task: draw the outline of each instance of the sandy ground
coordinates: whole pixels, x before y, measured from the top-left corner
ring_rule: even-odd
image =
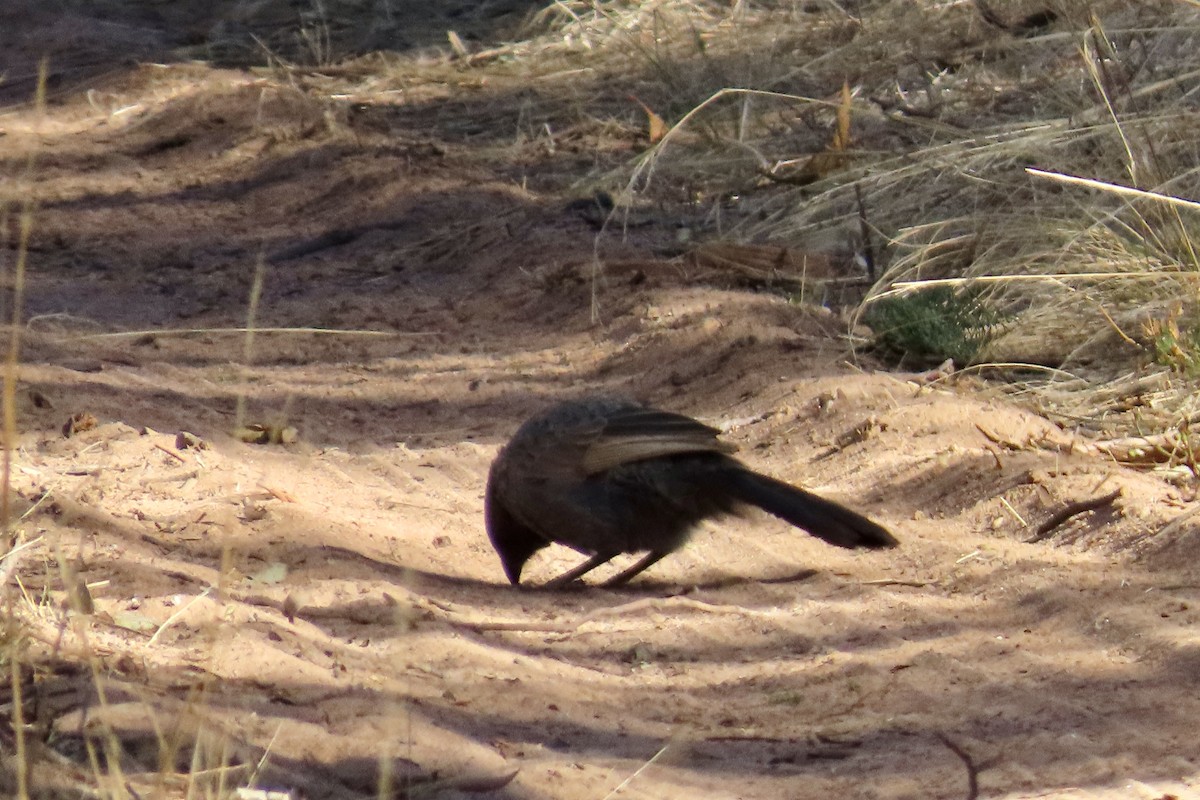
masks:
[[[406,102],[355,109],[250,73],[180,63],[105,71],[102,89],[59,93],[44,120],[25,107],[0,115],[5,185],[38,198],[29,255],[13,497],[23,549],[6,561],[8,595],[27,630],[26,714],[42,737],[33,784],[43,797],[94,780],[87,745],[142,796],[177,796],[198,785],[292,787],[305,797],[374,796],[382,781],[419,796],[545,798],[934,798],[991,797],[1200,797],[1196,742],[1200,664],[1195,524],[1162,527],[1197,508],[1192,491],[1089,455],[1073,435],[969,382],[926,383],[850,356],[838,315],[743,290],[653,253],[673,235],[665,222],[605,240],[606,278],[591,278],[595,230],[569,205],[571,165],[636,152],[639,141],[580,128],[554,154],[510,143],[506,161],[479,154],[493,140],[461,132],[471,107]],[[527,415],[555,399],[598,389],[621,392],[725,426],[750,465],[852,504],[893,528],[903,547],[879,555],[838,552],[761,515],[714,525],[624,589],[545,593],[509,587],[482,529],[483,480],[495,450]],[[1040,541],[1026,542],[1059,508],[1117,490],[1116,502],[1073,517]],[[256,446],[231,435],[241,423],[294,427],[295,443]],[[526,570],[534,582],[577,562],[576,554],[553,547]],[[231,329],[245,326],[257,263],[265,263],[254,341]],[[180,430],[204,443],[180,449]]]

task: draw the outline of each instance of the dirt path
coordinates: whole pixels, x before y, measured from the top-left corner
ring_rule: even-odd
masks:
[[[126,779],[175,797],[187,786],[181,773],[236,762],[262,786],[301,785],[307,797],[372,796],[382,779],[454,795],[566,798],[648,797],[962,798],[975,777],[982,797],[1188,797],[1196,794],[1198,548],[1190,524],[1156,537],[1165,522],[1195,508],[1191,493],[1087,455],[1068,433],[971,385],[934,386],[847,362],[843,323],[826,312],[724,287],[650,253],[672,230],[652,225],[604,248],[616,266],[598,283],[590,278],[594,230],[569,204],[563,161],[514,158],[493,166],[429,104],[350,112],[249,73],[179,66],[135,68],[113,83],[103,101],[67,96],[39,123],[28,110],[4,115],[4,173],[36,191],[20,401],[22,440],[14,477],[27,542],[9,585],[30,628],[35,697],[56,751],[89,775],[82,739],[121,744]],[[904,547],[881,555],[837,553],[765,517],[722,523],[621,591],[525,592],[508,587],[482,530],[482,484],[495,449],[526,415],[553,399],[595,389],[619,391],[722,424],[753,466],[849,502],[892,527]],[[259,332],[247,357],[244,327],[256,267],[267,256],[257,327],[356,330],[354,335]],[[1072,519],[1042,542],[1023,542],[1060,507],[1120,489],[1116,502]],[[244,422],[294,426],[296,444],[261,447],[232,439],[242,401]],[[95,612],[62,625],[66,586],[88,583]],[[574,563],[574,554],[552,549],[529,566],[534,580]],[[74,414],[91,414],[99,425],[64,439],[61,425]],[[177,449],[181,429],[203,438],[208,449]],[[40,787],[71,779],[48,759]]]

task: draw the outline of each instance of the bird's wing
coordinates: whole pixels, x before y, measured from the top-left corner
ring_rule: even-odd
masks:
[[[686,416],[652,409],[632,407],[608,416],[599,435],[588,444],[581,463],[586,474],[594,475],[626,463],[659,457],[694,452],[730,453],[736,450],[735,446],[717,439],[720,431]]]

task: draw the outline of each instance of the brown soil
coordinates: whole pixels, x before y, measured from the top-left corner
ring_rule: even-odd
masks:
[[[111,33],[96,70],[70,73],[95,91],[63,88],[43,117],[23,106],[1,116],[4,177],[38,199],[29,250],[14,486],[22,550],[5,563],[10,599],[29,634],[25,713],[50,738],[32,778],[41,793],[94,780],[84,745],[120,746],[125,780],[145,796],[182,796],[190,773],[232,762],[226,785],[297,786],[308,797],[374,796],[381,780],[443,796],[583,798],[653,798],[962,798],[975,777],[985,797],[1184,797],[1200,790],[1196,743],[1200,583],[1193,524],[1156,533],[1195,506],[1191,492],[1083,453],[1071,434],[973,384],[932,385],[849,358],[842,319],[653,255],[674,233],[665,221],[604,239],[605,277],[591,276],[595,231],[569,203],[579,164],[626,159],[644,145],[636,133],[585,126],[565,133],[555,152],[504,133],[472,133],[469,74],[448,119],[443,95],[359,108],[257,73],[186,63],[118,67],[124,40]],[[493,453],[525,416],[555,399],[597,389],[620,392],[722,424],[752,466],[845,501],[892,527],[903,547],[879,555],[838,552],[761,515],[714,525],[624,589],[545,593],[508,587],[482,528],[482,485]],[[1025,542],[1060,507],[1120,489],[1116,502],[1072,518],[1041,541]],[[255,446],[230,435],[240,422],[294,426],[297,443]],[[533,583],[577,562],[578,555],[554,547],[526,570]],[[246,325],[257,263],[266,263],[252,342],[235,329]],[[206,447],[178,448],[177,432],[195,433]],[[15,218],[10,215],[7,264],[14,263]]]

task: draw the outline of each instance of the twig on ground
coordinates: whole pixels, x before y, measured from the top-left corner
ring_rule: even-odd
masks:
[[[711,604],[685,597],[649,597],[616,606],[599,608],[587,613],[580,618],[580,623],[591,621],[604,617],[619,616],[649,610],[663,611],[667,609],[687,609],[705,613],[732,614],[743,616],[759,616],[760,612],[739,606]]]
[[[982,435],[994,444],[1010,451],[1017,451],[1025,448],[1021,445],[1010,440],[1006,439],[976,423],[975,427]]]
[[[193,604],[202,599],[210,595],[214,588],[210,586],[205,588],[200,594],[192,598],[175,612],[165,621],[164,621],[150,638],[147,644],[152,647],[157,641],[162,633],[168,629],[182,617],[184,613],[190,609]]]
[[[156,442],[152,445],[156,448],[160,450],[173,458],[177,459],[181,463],[187,463],[185,458],[161,444]]]
[[[576,632],[578,626],[574,625],[549,622],[545,623],[516,621],[517,622],[477,622],[455,619],[444,620],[453,626],[477,632],[492,631],[535,632],[561,633],[567,634]]]
[[[1100,497],[1070,503],[1054,514],[1038,528],[1034,535],[1026,539],[1024,543],[1035,543],[1043,540],[1052,535],[1053,531],[1074,516],[1112,504],[1115,500],[1121,496],[1120,488]]]
[[[1011,504],[1007,499],[1002,496],[1001,495],[1000,500],[1003,506],[1009,511],[1022,527],[1028,527],[1028,523]]]
[[[148,486],[160,483],[181,483],[188,480],[196,478],[200,473],[199,469],[190,469],[168,475],[143,478],[139,480],[139,484],[143,486]]]
[[[934,735],[963,762],[966,768],[968,776],[968,789],[966,800],[977,800],[979,795],[978,776],[981,769],[975,762],[972,756],[945,735],[939,732]]]
[[[643,772],[653,764],[668,751],[672,742],[668,742],[656,753],[610,792],[605,796],[604,800],[609,800],[617,795]]]

